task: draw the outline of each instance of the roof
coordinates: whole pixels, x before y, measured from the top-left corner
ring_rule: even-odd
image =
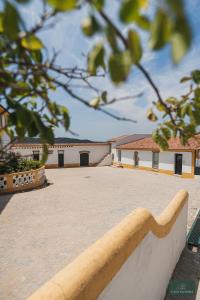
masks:
[[[57,145],[75,145],[84,144],[91,145],[89,144],[101,145],[108,144],[108,143],[96,141],[92,141],[87,139],[81,139],[62,137],[58,137],[54,139],[54,144]],[[13,144],[13,146],[19,146],[36,145],[42,145],[40,138],[35,138],[27,137],[22,140],[21,140],[18,138],[16,138]]]
[[[131,142],[146,138],[146,137],[150,137],[152,135],[150,134],[134,134],[130,135],[126,135],[120,136],[116,138],[114,138],[108,141],[112,142],[115,142],[117,146]]]
[[[120,136],[111,138],[111,139],[107,141],[111,142],[114,142],[128,136],[129,135],[122,135]]]
[[[151,136],[143,139],[128,143],[118,146],[117,148],[121,149],[125,149],[129,150],[134,149],[153,150],[161,151],[159,145],[154,142]],[[173,138],[171,138],[168,142],[169,146],[169,150],[192,150],[199,149],[200,147],[200,134],[197,135],[189,139],[187,144],[186,145],[182,145],[179,137]]]

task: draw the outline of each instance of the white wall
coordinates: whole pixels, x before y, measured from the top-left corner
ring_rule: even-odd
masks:
[[[129,150],[121,150],[121,163],[125,164],[134,165],[134,152],[136,151],[138,152],[139,160],[139,166],[152,167],[152,153],[151,151]],[[116,159],[115,161],[117,162],[118,157],[116,153]]]
[[[117,155],[116,142],[112,142],[111,145],[111,152],[112,156],[114,156],[113,162],[117,162],[118,160]]]
[[[174,172],[175,168],[175,153],[184,155],[183,156],[183,159],[182,172],[187,173],[191,173],[192,171],[192,153],[190,152],[160,152],[159,157],[159,169],[168,170],[170,170]]]
[[[185,204],[170,232],[165,238],[157,238],[153,233],[149,233],[139,245],[109,284],[104,290],[98,298],[100,300],[132,300],[130,299],[139,300],[160,300],[164,298],[168,284],[176,264],[184,247],[186,241],[187,213],[187,204]]]
[[[181,152],[165,151],[163,152],[159,152],[159,169],[164,170],[169,170],[174,172],[175,168],[175,154],[181,154],[183,155],[183,159],[182,172],[185,173],[192,173],[192,153],[190,152]],[[134,165],[134,151],[138,151],[139,161],[139,166],[152,168],[152,151],[131,150],[121,150],[121,163],[125,164]],[[115,155],[114,162],[118,162],[118,160],[117,149],[112,149],[112,153],[116,154]]]
[[[89,151],[89,163],[98,163],[108,152],[109,154],[109,145],[105,144],[107,145],[93,145],[89,146],[83,145],[77,146],[63,147],[49,148],[50,151],[53,151],[53,153],[49,155],[46,164],[58,164],[58,150],[63,150],[64,152],[64,164],[79,164],[80,162],[80,151]],[[20,149],[12,148],[12,149],[15,153],[19,153],[23,156],[27,155],[32,156],[34,150],[35,151],[40,151],[40,155],[42,155],[42,148],[38,148]]]

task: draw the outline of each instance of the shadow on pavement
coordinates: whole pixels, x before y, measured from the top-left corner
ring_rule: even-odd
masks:
[[[10,200],[12,198],[13,194],[3,194],[5,195],[0,195],[0,215],[2,212],[3,211]]]
[[[198,288],[199,284],[200,276],[200,251],[196,252],[193,252],[186,247],[188,246],[186,246],[183,251],[177,264],[173,274],[171,278],[171,280],[191,280],[195,282],[196,288],[198,291],[198,295],[182,296],[172,296],[166,295],[165,299],[163,300],[199,300],[200,298],[200,287]]]
[[[4,194],[0,195],[0,215],[5,208],[8,203],[14,194],[19,193],[26,193],[31,192],[37,189],[41,189],[46,188],[52,185],[53,185],[53,183],[48,181],[47,181],[41,186],[33,189],[21,191],[17,191],[14,193]]]

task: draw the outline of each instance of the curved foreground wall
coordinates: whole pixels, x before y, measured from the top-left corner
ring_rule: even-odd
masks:
[[[19,191],[22,191],[35,188],[40,186],[44,184],[46,178],[45,173],[45,169],[46,168],[42,167],[41,168],[33,170],[22,172],[7,174],[0,175],[0,193],[7,193]]]
[[[104,300],[160,300],[164,297],[169,280],[183,248],[186,240],[187,204],[188,194],[184,191],[180,191],[158,218],[154,218],[147,209],[139,208],[126,217],[122,222],[106,234],[89,248],[75,260],[31,296],[30,295],[29,300],[91,300],[97,299]]]

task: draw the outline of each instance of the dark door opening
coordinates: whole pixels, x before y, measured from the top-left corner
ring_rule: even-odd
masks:
[[[177,174],[181,175],[182,173],[182,154],[175,154],[175,174]]]
[[[118,150],[117,154],[118,152],[118,162],[121,162],[121,150]]]
[[[139,166],[139,158],[138,153],[136,150],[134,153],[134,166],[137,167]]]
[[[64,167],[64,151],[58,151],[58,167]]]
[[[195,175],[200,175],[200,151],[198,150],[192,155],[195,155]]]
[[[86,153],[80,153],[80,166],[89,166],[89,153],[85,152]]]
[[[158,169],[159,167],[159,152],[152,152],[152,168],[154,169]]]

